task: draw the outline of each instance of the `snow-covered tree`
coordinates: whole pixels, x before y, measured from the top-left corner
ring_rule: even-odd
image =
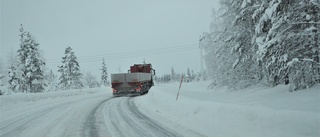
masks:
[[[2,59],[0,57],[0,86],[1,86],[7,83],[5,80],[7,75],[5,69],[5,65]]]
[[[47,75],[47,86],[48,84],[46,92],[47,91],[56,91],[58,87],[56,86],[58,86],[57,77],[53,72],[54,71],[50,70]]]
[[[103,57],[102,63],[102,67],[101,71],[102,69],[101,80],[101,84],[105,86],[109,86],[108,77],[107,69],[104,58]]]
[[[238,51],[242,51],[240,47],[241,47],[241,42],[237,37],[243,33],[242,29],[238,27],[235,23],[236,15],[240,12],[239,8],[236,8],[235,5],[240,5],[239,2],[231,0],[227,0],[225,1],[221,1],[221,11],[217,12],[213,9],[213,20],[210,26],[210,33],[204,33],[201,42],[203,44],[205,53],[205,61],[207,69],[206,69],[208,74],[213,81],[213,85],[221,85],[236,86],[236,82],[239,82],[242,74],[239,70],[242,67],[238,67],[241,62],[240,55],[243,55],[238,53]]]
[[[290,83],[292,90],[306,88],[312,86],[319,78],[320,69],[319,66],[319,28],[320,9],[318,0],[294,0],[290,1],[276,0],[261,0],[257,1],[247,0],[221,0],[221,9],[217,12],[213,10],[213,20],[210,25],[210,33],[205,33],[199,42],[204,46],[205,56],[205,61],[208,74],[214,82],[213,85],[226,85],[231,87],[240,88],[246,87],[256,83],[265,81],[271,86],[275,86],[282,83]]]
[[[10,66],[9,70],[8,71],[8,82],[9,86],[8,86],[10,90],[14,92],[18,92],[19,90],[19,80],[17,74],[17,68],[14,67],[16,66]]]
[[[318,15],[313,12],[320,13],[319,2],[308,0],[300,1],[296,0],[292,1],[284,1],[272,0],[264,11],[256,27],[257,43],[259,47],[258,54],[263,66],[265,66],[264,71],[267,77],[268,83],[273,86],[283,83],[288,76],[292,80],[291,89],[295,90],[310,87],[316,82],[319,65],[316,60],[319,56],[319,47],[317,47],[317,33],[313,33],[320,28],[316,28],[319,21],[316,19],[320,17],[319,13]]]
[[[215,23],[211,24],[213,28],[211,33],[209,39],[211,38],[213,42],[211,44],[214,49],[212,50],[213,52],[207,55],[212,55],[216,58],[212,67],[216,67],[215,70],[211,71],[213,78],[217,84],[222,85],[227,85],[236,88],[242,88],[247,86],[258,81],[258,77],[256,72],[258,67],[258,63],[256,61],[255,50],[254,45],[251,40],[254,34],[254,26],[252,17],[252,13],[255,8],[256,7],[252,5],[257,5],[256,1],[251,1],[245,0],[241,1],[237,0],[227,0],[222,2],[221,3],[223,8],[220,12],[221,15],[217,17],[219,18],[223,17],[222,22],[214,21]],[[216,28],[221,26],[221,24],[222,28]]]
[[[189,68],[187,68],[187,74],[185,78],[186,82],[188,82],[192,81],[192,77],[191,72]]]
[[[175,76],[177,76],[175,72],[173,66],[171,69],[171,79],[172,81],[176,81],[177,79],[177,77]]]
[[[19,81],[20,83],[19,79],[21,79],[21,75],[22,75],[21,71],[18,71],[18,65],[19,63],[16,55],[13,54],[13,52],[12,50],[10,54],[7,63],[8,61],[8,68],[6,68],[7,71],[5,72],[7,73],[6,76],[7,76],[6,83],[8,83],[8,84],[9,91],[7,92],[19,92],[19,87],[20,89]]]
[[[89,72],[87,72],[85,76],[85,83],[86,81],[85,85],[89,88],[94,88],[99,86],[99,83],[96,77]]]
[[[290,88],[291,91],[301,89],[309,88],[320,80],[320,75],[319,53],[320,49],[319,46],[320,42],[318,41],[319,37],[320,21],[320,1],[308,0],[302,1],[296,1],[296,4],[291,6],[290,9],[293,14],[287,15],[290,21],[289,26],[287,30],[288,35],[285,43],[290,45],[288,50],[289,52],[289,63],[286,64],[288,68],[289,77],[292,81]],[[287,64],[293,63],[290,65]]]
[[[275,86],[283,82],[285,76],[288,74],[286,66],[289,58],[288,54],[288,50],[289,43],[283,42],[281,41],[285,41],[288,34],[287,32],[281,33],[281,31],[286,31],[289,25],[287,20],[288,8],[290,8],[290,4],[287,5],[285,2],[272,0],[263,11],[259,21],[256,27],[256,42],[258,45],[258,49],[257,54],[258,52],[259,59],[264,67],[264,73],[266,74],[268,82],[271,86]]]
[[[6,87],[7,83],[6,78],[8,77],[6,77],[7,75],[5,71],[5,65],[2,59],[0,57],[0,95],[1,95],[5,94],[6,90],[5,85]]]
[[[66,56],[62,57],[62,63],[64,63],[60,66],[58,66],[59,68],[58,72],[62,73],[59,79],[60,80],[59,84],[61,89],[65,90],[70,89],[79,89],[83,87],[81,80],[82,75],[80,71],[80,67],[76,57],[71,47],[67,47],[65,51],[65,55]]]
[[[192,69],[191,71],[191,81],[194,81],[196,79],[196,75]]]
[[[160,81],[164,83],[167,83],[171,81],[171,75],[169,74],[165,74],[167,75],[163,75],[160,79],[162,79]]]
[[[22,73],[21,77],[19,79],[19,85],[22,92],[31,92],[29,93],[43,92],[46,85],[44,79],[45,78],[44,71],[45,63],[43,58],[40,53],[39,47],[39,43],[37,43],[29,32],[24,31],[24,30],[21,24],[20,33],[20,49],[17,51],[18,55],[19,65],[17,69]]]

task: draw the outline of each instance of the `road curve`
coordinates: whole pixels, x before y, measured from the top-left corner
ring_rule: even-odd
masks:
[[[121,97],[113,98],[111,94],[101,93],[95,93],[88,95],[83,95],[76,97],[64,97],[59,99],[55,99],[30,103],[21,107],[20,104],[2,108],[0,114],[0,137],[44,137],[42,136],[51,137],[102,137],[173,137],[198,136],[201,134],[196,134],[179,126],[162,122],[153,116],[149,116],[141,112],[134,102],[135,97]]]
[[[90,128],[96,132],[89,136],[100,136],[123,137],[181,137],[183,136],[176,132],[156,121],[151,119],[147,116],[139,111],[133,102],[133,98],[129,97],[117,97],[119,98],[114,98],[103,103],[103,105],[96,110],[95,117],[91,118],[103,120],[105,121],[96,121],[95,128]]]
[[[85,133],[82,131],[84,126],[92,109],[99,105],[101,101],[105,101],[107,98],[111,98],[111,95],[104,93],[95,93],[93,94],[89,94],[77,96],[72,96],[49,99],[44,100],[40,101],[30,102],[26,102],[22,104],[14,104],[9,107],[1,107],[0,114],[0,137],[57,137],[55,136],[64,137],[76,137],[81,136]]]

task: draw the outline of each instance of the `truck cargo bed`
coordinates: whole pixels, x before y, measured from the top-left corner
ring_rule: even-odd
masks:
[[[140,82],[151,81],[152,78],[150,73],[120,73],[116,74],[111,74],[111,79],[112,83],[121,83],[136,82]]]

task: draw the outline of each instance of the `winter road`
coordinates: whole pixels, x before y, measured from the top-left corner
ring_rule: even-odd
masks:
[[[0,127],[0,136],[3,137],[23,137],[38,137],[63,136],[68,137],[72,136],[89,137],[102,137],[106,136],[111,137],[144,137],[161,137],[199,136],[198,135],[173,123],[168,123],[151,116],[151,117],[141,112],[134,102],[135,97],[122,97],[114,98],[105,93],[94,93],[94,94],[48,99],[41,101],[29,102],[25,104],[19,104],[19,107],[10,107],[1,108]]]

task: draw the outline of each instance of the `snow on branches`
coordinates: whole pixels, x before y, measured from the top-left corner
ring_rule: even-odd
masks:
[[[225,85],[237,88],[243,88],[258,82],[266,81],[268,85],[273,86],[283,83],[290,83],[290,91],[300,89],[307,88],[319,81],[320,68],[319,65],[319,39],[320,13],[319,1],[309,0],[300,1],[270,0],[253,1],[249,0],[221,0],[221,8],[219,13],[213,13],[214,17],[211,23],[211,31],[208,35],[210,40],[205,46],[206,50],[205,58],[207,69],[211,78],[215,81],[214,85]]]
[[[39,45],[32,36],[30,32],[26,32],[22,26],[21,24],[20,33],[20,47],[18,51],[17,50],[18,56],[18,65],[16,66],[11,66],[10,69],[9,73],[12,73],[9,75],[10,79],[9,82],[11,90],[15,91],[16,89],[23,92],[31,92],[29,93],[43,92],[46,85],[45,82],[45,77],[44,73],[45,63],[43,58],[40,53],[39,46]]]
[[[58,73],[59,71],[61,74],[60,79],[59,77],[60,83],[59,81],[60,88],[64,90],[73,89],[79,89],[83,87],[81,80],[82,75],[80,71],[80,67],[76,57],[71,47],[67,47],[65,50],[65,55],[66,56],[62,57],[62,65],[57,67],[59,67]]]

